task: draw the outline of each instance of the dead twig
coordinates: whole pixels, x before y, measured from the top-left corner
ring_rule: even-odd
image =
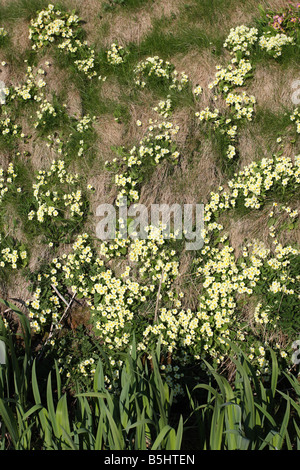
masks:
[[[2,312],[0,312],[1,314],[5,314],[10,312],[13,311],[11,308],[9,308],[7,309]]]
[[[62,299],[66,304],[67,306],[63,314],[58,322],[59,325],[63,320],[72,304],[77,292],[74,293],[69,303],[67,303],[63,297],[60,294],[55,287],[56,286],[53,286],[58,295],[60,295]],[[49,335],[42,348],[39,354],[38,358],[39,360],[41,356],[45,347],[50,340],[54,334],[53,327],[54,329],[54,325],[52,322],[50,329]]]
[[[54,284],[51,284],[51,286],[62,301],[68,306],[68,302],[66,300],[58,290]]]

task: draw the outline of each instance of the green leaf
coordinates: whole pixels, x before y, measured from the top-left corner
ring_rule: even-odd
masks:
[[[270,353],[272,361],[272,367],[271,384],[271,388],[273,397],[274,399],[275,395],[277,387],[279,373],[278,362],[275,353],[272,349],[270,349]]]
[[[67,403],[67,396],[65,393],[60,399],[57,404],[56,413],[56,418],[55,422],[57,425],[60,432],[62,428],[68,433],[70,433],[70,427],[68,410]],[[62,432],[59,433],[62,434]]]
[[[210,427],[210,431],[209,450],[222,450],[223,435],[224,429],[224,408],[221,408],[219,401],[216,401],[213,408],[213,413],[211,422]]]
[[[154,442],[151,448],[151,450],[155,450],[160,449],[160,445],[161,445],[163,441],[166,436],[172,429],[169,425],[165,425],[161,430]],[[164,449],[164,446],[161,448]]]
[[[47,386],[47,394],[46,392],[47,397],[47,401],[48,415],[55,435],[58,439],[61,435],[61,432],[58,427],[58,424],[54,406],[52,391],[51,374],[51,372],[48,377]]]
[[[32,407],[24,414],[22,418],[24,419],[22,420],[25,420],[37,411],[42,409],[44,407],[41,405],[37,404]]]
[[[0,399],[0,415],[5,424],[6,427],[9,433],[11,439],[13,443],[15,449],[17,448],[19,440],[19,435],[17,423],[13,413],[6,402],[2,399]]]
[[[94,450],[101,450],[103,449],[104,435],[105,428],[104,425],[103,414],[101,413],[99,417],[96,436],[95,441],[95,446]]]
[[[287,430],[290,418],[290,400],[287,400],[286,412],[285,413],[282,423],[279,433],[280,438],[278,440],[278,448],[280,451],[282,447],[284,442],[287,438],[288,434]]]
[[[112,416],[112,415],[106,406],[104,408],[109,421],[110,426],[110,430],[111,442],[113,447],[110,448],[110,450],[123,450],[125,449],[125,445],[124,440],[122,434],[119,430]]]
[[[70,434],[65,430],[63,426],[61,426],[61,428],[62,434],[65,440],[65,441],[69,447],[70,448],[73,450],[78,450],[75,445],[72,439]]]
[[[181,446],[183,435],[183,418],[181,414],[180,418],[177,431],[175,446],[175,449],[173,450],[181,450]]]

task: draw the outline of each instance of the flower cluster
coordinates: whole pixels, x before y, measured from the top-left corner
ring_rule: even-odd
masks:
[[[226,339],[245,341],[247,336],[251,335],[251,329],[240,320],[238,313],[239,309],[238,298],[261,293],[262,284],[267,270],[270,269],[270,279],[279,274],[277,262],[282,270],[280,278],[294,255],[299,255],[299,252],[291,247],[276,249],[273,255],[262,242],[255,241],[244,246],[242,257],[236,261],[232,247],[226,245],[219,248],[206,249],[198,271],[203,287],[200,305],[199,319],[203,320],[201,324],[202,337],[198,338],[210,345],[214,342],[214,354],[222,351],[222,345],[226,344]],[[275,331],[278,317],[271,315],[271,305],[266,305],[262,314],[257,307],[254,313],[255,322],[262,325],[267,325]],[[269,288],[270,292],[277,293],[278,282],[273,280]],[[282,286],[286,294],[295,295],[294,291],[286,288],[287,279],[285,279]],[[264,282],[263,292],[266,300],[268,292],[268,283]]]
[[[269,19],[268,26],[274,30],[290,34],[295,32],[300,26],[300,2],[295,5],[291,4],[284,8],[279,11],[274,12],[270,11],[266,12],[266,17]]]
[[[77,132],[82,133],[83,133],[91,129],[92,127],[92,125],[96,118],[95,116],[93,117],[88,116],[90,115],[86,115],[81,118],[76,125],[76,128]]]
[[[250,55],[250,50],[257,40],[258,32],[257,28],[250,28],[244,25],[242,25],[235,28],[231,28],[230,32],[224,43],[224,47],[229,49],[231,52],[231,54],[241,53],[243,55]]]
[[[272,313],[272,300],[279,292],[291,297],[298,296],[291,286],[296,284],[296,280],[289,271],[292,258],[299,255],[299,251],[289,245],[285,247],[274,240],[273,252],[260,241],[249,242],[244,246],[242,256],[236,260],[233,249],[228,243],[228,237],[222,233],[223,227],[217,220],[222,213],[239,205],[259,209],[265,202],[270,191],[280,188],[295,188],[300,182],[300,157],[295,157],[295,163],[285,157],[276,157],[251,164],[239,172],[234,179],[228,182],[229,192],[219,188],[221,193],[212,193],[209,201],[205,208],[205,219],[208,224],[204,234],[205,245],[197,262],[197,274],[201,282],[199,309],[195,310],[182,308],[181,300],[184,296],[181,292],[178,299],[173,296],[172,285],[178,275],[179,265],[175,250],[167,248],[162,229],[150,227],[149,236],[146,240],[117,238],[111,241],[102,242],[98,250],[100,257],[85,234],[79,236],[73,246],[72,252],[53,259],[49,266],[38,276],[38,286],[34,292],[32,301],[28,304],[33,328],[38,332],[50,323],[58,324],[66,305],[60,297],[75,295],[84,298],[90,309],[95,331],[110,351],[124,351],[131,339],[134,330],[137,340],[138,349],[146,352],[160,340],[163,348],[177,360],[185,350],[185,359],[199,360],[206,356],[219,364],[225,359],[229,340],[237,341],[243,345],[258,374],[269,375],[269,365],[266,349],[269,340],[262,344],[257,337],[253,338],[251,324],[246,327],[240,315],[239,298],[259,294],[262,298],[254,312],[255,329],[269,327],[271,333],[275,331],[280,318]],[[142,313],[149,308],[150,299],[157,296],[160,283],[161,287],[160,305],[153,322],[153,315]],[[121,273],[117,276],[111,263],[118,259],[123,261]],[[298,215],[285,206],[281,209],[294,218]],[[90,364],[83,363],[82,373],[88,372]],[[278,346],[282,359],[286,351]],[[220,244],[212,243],[217,236]],[[45,283],[51,287],[45,290]],[[266,282],[266,272],[270,281]],[[62,295],[58,296],[55,287]]]
[[[7,32],[3,27],[0,27],[0,41],[7,36],[8,33]]]
[[[17,176],[14,167],[12,163],[10,163],[6,172],[1,168],[0,169],[0,204],[1,204],[5,195],[6,195],[10,188],[14,187],[14,181]]]
[[[296,108],[293,113],[292,113],[290,117],[291,121],[295,122],[296,126],[296,132],[299,133],[300,133],[300,112],[298,108]]]
[[[271,189],[278,194],[289,189],[296,188],[300,182],[300,156],[295,156],[294,164],[291,159],[283,156],[274,156],[273,158],[267,159],[265,158],[258,162],[253,162],[240,172],[235,180],[230,181],[228,184],[232,191],[231,196],[231,203],[234,207],[238,198],[242,198],[244,202],[245,207],[259,209],[267,193]]]
[[[228,49],[233,57],[230,64],[226,67],[216,66],[217,70],[214,81],[208,85],[208,89],[215,89],[221,94],[230,110],[230,116],[221,115],[218,109],[212,110],[208,108],[196,113],[200,121],[212,122],[215,129],[223,136],[224,144],[226,148],[226,156],[230,161],[237,156],[238,152],[237,147],[238,127],[242,122],[251,121],[254,113],[255,97],[247,95],[244,90],[241,95],[234,92],[232,88],[243,86],[248,78],[252,76],[252,67],[249,57],[254,46],[257,42],[261,48],[266,50],[275,58],[281,55],[282,47],[287,44],[295,44],[293,37],[288,36],[282,32],[275,34],[270,31],[264,32],[259,38],[257,29],[242,25],[231,29],[229,34],[224,43],[224,47]],[[298,133],[297,109],[291,117],[291,120],[296,120]]]
[[[38,102],[41,100],[41,94],[42,90],[46,85],[46,83],[42,77],[46,72],[41,68],[34,70],[32,66],[27,66],[25,76],[24,83],[20,85],[12,86],[9,90],[7,94],[10,101],[17,100],[27,102],[31,100]],[[27,62],[25,59],[25,63]]]
[[[74,63],[77,67],[78,70],[82,72],[90,79],[91,79],[96,76],[97,76],[97,72],[95,69],[95,53],[94,49],[93,49],[86,47],[85,56],[84,58],[80,59],[74,61]],[[99,76],[98,78],[100,79],[103,77]]]
[[[230,116],[221,115],[217,108],[211,111],[208,107],[201,111],[194,114],[201,122],[212,122],[214,129],[224,136],[224,142],[226,146],[226,157],[229,159],[233,159],[236,154],[236,150],[238,130],[238,126],[243,122],[251,121],[254,113],[254,105],[256,101],[254,96],[248,96],[245,91],[239,94],[229,92],[225,98],[225,102],[230,110]]]
[[[5,203],[8,195],[15,197],[15,192],[21,192],[21,188],[16,186],[16,181],[17,175],[13,165],[11,162],[5,172],[1,167],[0,172],[0,210],[1,208],[0,217],[0,268],[6,268],[18,269],[27,263],[27,252],[24,246],[16,242],[2,227],[2,215],[6,205]]]
[[[291,246],[284,247],[275,239],[274,230],[270,230],[273,240],[274,250],[272,251],[259,241],[247,242],[243,249],[242,257],[236,260],[233,249],[228,243],[228,236],[220,233],[225,229],[217,220],[223,212],[239,205],[259,210],[265,202],[268,194],[271,191],[278,195],[283,191],[299,187],[300,179],[300,158],[296,155],[294,163],[286,157],[276,157],[252,163],[238,173],[234,179],[228,182],[229,193],[222,188],[220,193],[212,193],[209,201],[205,208],[205,220],[207,224],[204,235],[205,245],[201,251],[200,265],[197,272],[201,279],[202,291],[200,302],[200,310],[197,316],[199,320],[198,328],[192,336],[195,353],[200,357],[204,350],[219,363],[224,359],[224,348],[228,339],[237,340],[246,344],[246,338],[252,334],[251,329],[240,321],[238,315],[238,300],[240,296],[260,295],[263,299],[255,309],[254,318],[256,325],[269,326],[274,332],[281,317],[272,314],[274,304],[277,312],[281,302],[276,295],[280,292],[297,299],[297,293],[294,287],[298,280],[290,274],[290,266],[293,259],[299,255],[299,251]],[[260,368],[260,373],[268,374],[268,364],[261,345],[251,349],[249,359]],[[282,209],[294,219],[299,214],[284,205]],[[219,242],[216,248],[214,241],[216,237]],[[201,343],[199,353],[195,348]],[[201,336],[197,336],[200,327]],[[285,357],[283,350],[281,356]]]
[[[259,45],[262,49],[267,51],[272,57],[277,58],[282,55],[282,50],[283,46],[288,45],[295,45],[294,38],[289,36],[284,33],[278,33],[274,35],[270,32],[265,32],[259,39]]]
[[[75,174],[73,175],[66,170],[64,160],[54,161],[48,171],[40,170],[33,185],[33,194],[35,201],[35,208],[28,213],[28,220],[36,219],[47,231],[48,235],[52,240],[62,235],[58,229],[61,224],[65,229],[69,226],[76,225],[83,220],[86,208],[86,202],[85,197],[80,187],[79,175]]]
[[[231,62],[225,69],[220,66],[216,66],[217,71],[215,75],[215,80],[207,86],[211,89],[218,87],[221,92],[226,93],[233,89],[234,87],[239,86],[243,86],[246,79],[252,76],[252,66],[249,60],[243,58],[240,60],[238,62],[235,56],[231,61]]]
[[[234,159],[238,153],[237,146],[238,140],[238,128],[244,122],[251,121],[254,113],[254,105],[256,101],[254,96],[248,96],[244,90],[241,94],[235,92],[233,88],[244,86],[247,79],[252,76],[252,65],[250,61],[247,57],[250,56],[252,49],[258,38],[258,30],[255,28],[250,28],[244,25],[231,29],[229,34],[224,43],[224,47],[229,49],[232,56],[230,63],[225,67],[217,64],[216,69],[215,78],[207,87],[212,90],[215,89],[224,100],[229,110],[229,115],[221,114],[218,108],[210,111],[209,107],[195,113],[200,122],[212,122],[217,132],[223,136],[226,158],[230,160]],[[217,100],[219,96],[215,95],[213,99]]]
[[[202,94],[203,90],[201,86],[199,85],[198,85],[194,88],[193,92],[196,97],[200,96]]]
[[[111,44],[110,48],[107,52],[107,60],[109,64],[114,65],[118,65],[124,63],[128,54],[128,52],[125,48],[120,45],[116,43],[112,43],[114,44]]]
[[[32,48],[35,50],[40,49],[49,43],[53,43],[57,38],[72,38],[77,31],[79,24],[79,17],[74,14],[65,14],[53,5],[49,4],[47,8],[39,12],[36,19],[31,20],[29,30],[29,37],[33,42]]]
[[[18,269],[26,264],[27,260],[27,252],[23,247],[11,248],[10,246],[3,248],[6,241],[0,233],[0,268],[6,268]]]
[[[83,374],[83,376],[87,377],[87,376],[95,373],[96,369],[95,361],[93,357],[91,357],[91,358],[83,360],[78,366],[78,368],[81,374]]]
[[[123,350],[132,338],[133,333],[142,340],[145,323],[152,321],[150,317],[144,317],[145,321],[141,321],[143,317],[142,313],[150,298],[156,295],[160,282],[167,291],[178,274],[178,263],[175,259],[175,252],[169,250],[160,230],[149,226],[149,238],[145,240],[132,240],[128,244],[127,251],[130,262],[124,268],[123,275],[117,277],[111,267],[105,267],[105,256],[99,257],[91,244],[87,234],[80,235],[74,243],[72,252],[53,259],[51,264],[37,276],[36,283],[32,299],[27,305],[33,328],[38,332],[44,330],[46,326],[53,324],[56,328],[66,306],[61,299],[74,294],[83,298],[90,307],[95,331],[111,350]],[[130,270],[137,273],[129,276]],[[113,250],[118,251],[120,246]]]
[[[270,310],[269,308],[263,309],[262,308],[262,302],[259,302],[256,307],[254,313],[254,321],[259,324],[264,325],[264,324],[268,324],[270,320],[269,318]]]
[[[133,146],[130,151],[123,156],[123,161],[126,166],[125,172],[116,174],[115,179],[115,183],[120,189],[117,198],[117,206],[121,199],[127,197],[129,202],[139,200],[139,193],[138,189],[139,185],[152,167],[159,164],[163,160],[168,159],[174,163],[178,160],[179,156],[176,145],[173,138],[179,131],[179,127],[170,122],[161,121],[163,122],[154,121],[150,119],[148,127],[144,138],[140,141],[138,146]],[[118,164],[114,158],[113,164],[106,162],[107,168],[111,169],[118,168]]]
[[[36,128],[43,128],[49,123],[55,119],[60,113],[58,109],[50,102],[46,99],[41,99],[39,106],[39,107],[36,113],[37,119],[34,123],[33,126]]]
[[[246,93],[238,94],[230,92],[226,96],[225,101],[231,112],[229,117],[220,114],[219,110],[217,108],[213,111],[210,111],[208,107],[200,112],[194,113],[200,122],[212,122],[215,129],[225,137],[225,141],[227,145],[226,155],[228,159],[232,159],[236,155],[237,133],[238,125],[244,121],[251,121],[254,111],[255,97],[246,95]]]
[[[144,61],[140,61],[137,65],[134,70],[135,76],[136,76],[135,83],[143,88],[147,85],[145,80],[149,81],[149,79],[154,78],[168,85],[170,89],[174,89],[180,91],[185,87],[186,87],[189,81],[188,77],[184,72],[178,73],[174,66],[169,61],[165,61],[157,56],[152,57],[147,57]]]
[[[241,94],[232,93],[228,93],[225,99],[226,104],[231,107],[232,107],[233,111],[232,118],[235,120],[240,120],[245,119],[251,122],[254,111],[253,106],[256,102],[254,95],[248,96],[244,90]]]
[[[74,12],[70,14],[64,13],[58,8],[50,3],[47,8],[39,12],[36,19],[30,21],[29,36],[33,43],[32,47],[35,51],[58,41],[58,49],[66,52],[74,58],[74,63],[79,71],[84,73],[90,79],[98,75],[95,63],[95,52],[93,48],[89,47],[86,41],[82,41],[79,37],[81,32],[80,25],[80,18]],[[103,79],[99,75],[98,79]]]
[[[165,118],[169,117],[171,115],[172,111],[172,102],[169,94],[166,99],[167,100],[160,100],[157,106],[156,106],[152,109]]]
[[[0,121],[0,135],[4,136],[7,140],[13,137],[18,137],[22,134],[22,130],[20,126],[14,123],[8,115],[7,111],[4,111],[3,116],[1,116]]]
[[[35,68],[27,65],[24,81],[19,85],[4,89],[4,92],[7,97],[6,102],[8,110],[13,112],[19,103],[31,101],[37,104],[36,109],[36,120],[33,116],[29,116],[33,119],[32,125],[43,134],[51,132],[58,127],[62,121],[68,123],[68,127],[75,129],[75,132],[69,133],[65,136],[63,136],[64,131],[60,132],[60,136],[58,139],[57,132],[54,136],[47,134],[47,147],[52,146],[59,155],[63,153],[67,155],[69,148],[77,148],[78,157],[82,155],[84,151],[88,149],[93,139],[93,128],[92,124],[95,118],[87,115],[80,118],[70,116],[67,112],[67,106],[65,103],[61,104],[54,93],[50,101],[46,83],[44,76],[46,73],[43,67]],[[3,135],[21,137],[25,137],[20,127],[13,124],[13,118],[8,116],[3,121]],[[45,62],[45,66],[49,66],[49,62]]]

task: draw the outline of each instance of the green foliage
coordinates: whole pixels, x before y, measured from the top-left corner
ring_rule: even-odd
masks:
[[[88,389],[91,381],[90,363],[95,368],[99,360],[104,357],[99,343],[99,339],[94,337],[87,328],[82,324],[71,330],[62,330],[57,336],[53,346],[46,348],[44,356],[48,363],[56,361],[59,367],[60,373],[65,382],[65,387],[72,391],[73,394],[76,390],[81,391]],[[105,360],[105,365],[108,364],[108,369],[111,369],[109,362]]]
[[[113,11],[118,7],[126,7],[130,9],[132,9],[141,6],[145,3],[149,3],[149,0],[106,0],[105,2],[104,0],[102,7],[104,12],[108,12]]]
[[[179,450],[184,449],[185,436],[193,430],[199,433],[194,450],[227,450],[300,449],[298,418],[300,411],[299,401],[300,395],[299,383],[292,373],[279,371],[275,354],[271,350],[272,362],[272,374],[269,386],[258,380],[254,371],[244,355],[232,344],[232,361],[235,367],[235,376],[233,384],[207,364],[212,378],[209,384],[202,383],[195,386],[192,392],[187,391],[185,398],[186,408],[191,410],[190,416],[185,417],[173,408],[173,394],[159,372],[160,348],[159,343],[149,362],[143,355],[137,354],[135,342],[131,344],[124,358],[118,383],[113,391],[107,390],[102,360],[98,361],[92,387],[88,391],[69,396],[64,390],[57,362],[55,362],[55,384],[51,372],[46,376],[40,373],[40,363],[32,347],[29,322],[17,308],[5,302],[18,315],[23,331],[23,347],[9,329],[0,319],[1,334],[0,338],[5,344],[7,352],[6,364],[0,365],[0,416],[2,424],[0,432],[0,449],[37,450]],[[284,388],[279,383],[284,380]]]
[[[115,9],[117,6],[121,6],[125,5],[126,1],[127,0],[108,0],[108,1],[103,3],[103,10],[107,12],[107,11],[111,11]]]
[[[40,377],[38,357],[33,357],[33,352],[30,348],[30,336],[29,323],[15,307],[11,306],[18,315],[24,328],[25,352],[17,358],[13,336],[1,321],[2,337],[7,347],[7,363],[0,366],[0,416],[3,423],[1,430],[1,447],[23,450],[95,450],[108,449],[112,450],[143,449],[150,447],[154,450],[161,449],[180,449],[183,430],[183,417],[179,418],[177,429],[170,425],[170,413],[173,397],[168,385],[161,378],[158,366],[159,349],[152,355],[151,366],[144,364],[143,358],[137,355],[134,342],[124,358],[124,364],[121,370],[118,386],[111,393],[106,387],[102,362],[99,361],[94,375],[93,389],[84,393],[77,393],[74,398],[68,396],[63,390],[57,362],[55,366],[56,383],[53,387],[51,371],[47,378]],[[7,432],[11,438],[6,441]]]
[[[155,21],[151,30],[143,39],[138,47],[139,51],[141,55],[158,55],[166,60],[176,54],[184,53],[190,49],[196,48],[200,50],[211,46],[215,47],[219,50],[218,38],[211,37],[203,31],[203,29],[199,27],[191,25],[191,23],[185,24],[177,31],[177,30],[165,32],[163,28],[162,20]],[[163,20],[168,23],[171,22],[169,18]]]
[[[260,17],[258,21],[261,24],[272,31],[288,33],[290,35],[296,34],[300,28],[300,13],[298,5],[294,5],[290,2],[287,6],[282,7],[277,10],[265,9],[260,5],[259,6]]]
[[[15,21],[21,18],[25,18],[26,20],[30,20],[36,13],[39,10],[46,7],[50,1],[47,0],[14,0],[3,5],[1,5],[0,12],[0,21],[2,22],[6,20]]]
[[[236,369],[233,383],[229,382],[226,378],[218,373],[208,365],[213,378],[210,384],[198,384],[193,391],[206,390],[207,394],[204,404],[197,403],[190,397],[190,403],[197,418],[200,443],[201,449],[210,450],[268,450],[299,449],[299,431],[293,417],[294,413],[299,416],[300,409],[299,404],[300,390],[299,383],[292,373],[280,372],[275,354],[271,350],[272,364],[272,374],[269,387],[262,381],[258,379],[252,367],[243,353],[233,345],[231,345],[236,354],[232,359]],[[283,393],[278,389],[282,387],[280,381],[288,379],[290,394]]]

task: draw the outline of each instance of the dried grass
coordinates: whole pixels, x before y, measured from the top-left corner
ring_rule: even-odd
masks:
[[[249,83],[247,89],[247,93],[254,95],[258,105],[266,109],[270,109],[274,112],[283,110],[284,109],[293,109],[294,105],[292,101],[292,95],[294,91],[291,84],[300,77],[300,67],[288,67],[283,72],[280,64],[274,61],[270,63],[261,63],[256,66],[254,76]]]
[[[28,21],[21,19],[20,19],[13,25],[11,33],[11,37],[13,46],[20,55],[31,48],[31,43],[29,37],[29,28],[28,30],[29,25]]]
[[[118,41],[122,46],[132,42],[139,44],[146,34],[150,32],[154,20],[163,17],[169,17],[179,12],[180,6],[183,2],[179,0],[157,0],[133,12],[130,11],[120,10],[117,15],[114,13],[106,14],[106,19],[110,26],[110,28],[105,38],[105,45],[108,46],[113,42]]]

